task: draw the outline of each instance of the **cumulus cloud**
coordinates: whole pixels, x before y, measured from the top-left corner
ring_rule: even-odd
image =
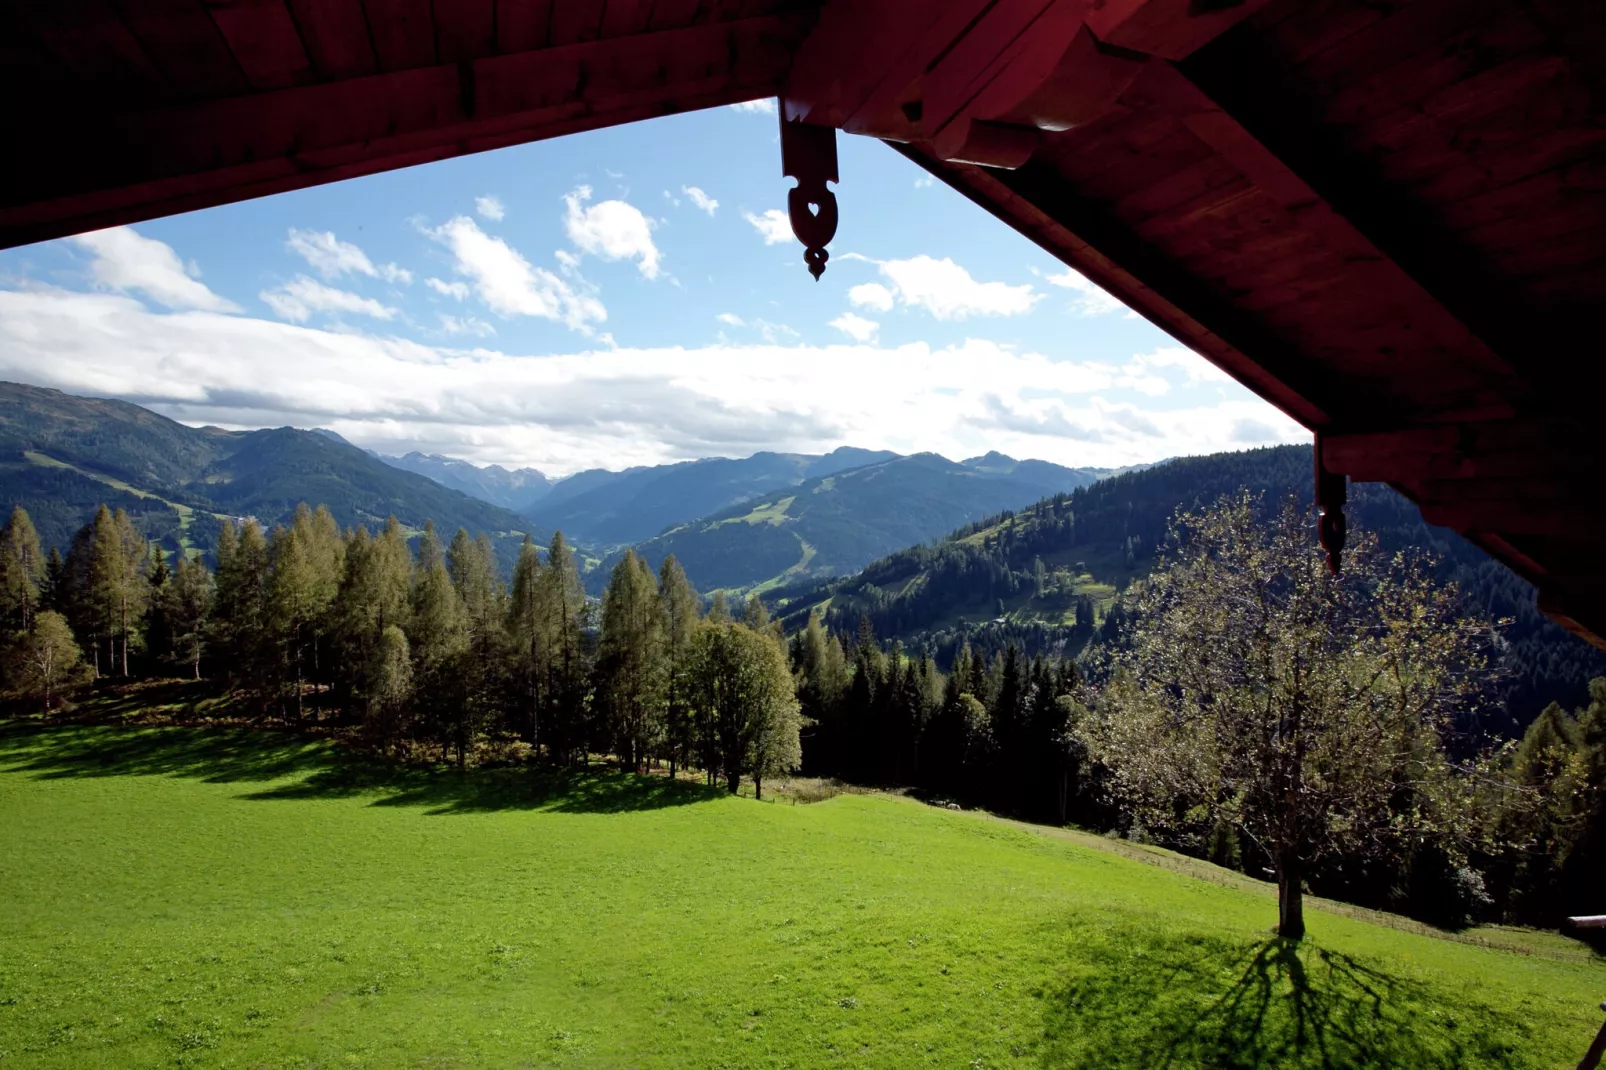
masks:
[[[858,257],[875,264],[890,287],[879,291],[859,286],[850,291],[850,299],[867,307],[885,309],[892,307],[885,294],[890,293],[902,306],[923,309],[939,320],[962,320],[975,316],[1012,316],[1029,312],[1041,297],[1030,284],[1011,285],[1001,282],[981,282],[972,277],[967,270],[948,258],[938,259],[922,254],[908,259],[879,261]]]
[[[745,210],[743,216],[760,234],[767,246],[794,240],[787,212],[777,209],[769,209],[760,215]]]
[[[635,260],[642,275],[650,280],[659,276],[661,255],[652,238],[652,223],[639,209],[622,200],[612,199],[588,205],[593,193],[590,187],[581,185],[565,196],[565,231],[570,241],[583,252],[607,260]]]
[[[743,113],[775,115],[777,111],[775,98],[762,98],[754,100],[746,101],[730,105],[731,110]]]
[[[742,318],[734,313],[726,312],[715,315],[715,319],[719,322],[731,326],[743,326],[744,322]]]
[[[1050,284],[1073,291],[1072,310],[1083,316],[1095,316],[1124,310],[1125,306],[1116,298],[1074,269],[1068,267],[1061,273],[1044,277]]]
[[[879,328],[878,322],[847,312],[830,321],[829,325],[841,331],[859,342],[867,342],[874,338]]]
[[[589,334],[592,324],[606,320],[606,309],[593,294],[580,290],[547,269],[535,266],[504,240],[485,234],[472,219],[459,215],[427,233],[452,252],[456,273],[465,276],[478,298],[492,311],[504,317],[529,316],[560,322],[574,330]]]
[[[431,277],[425,280],[426,286],[440,294],[461,301],[466,299],[469,294],[469,289],[466,283],[459,281],[448,282],[439,278]]]
[[[216,312],[239,312],[239,306],[215,293],[194,277],[195,271],[187,268],[172,248],[163,242],[140,235],[130,227],[119,227],[79,235],[68,240],[94,254],[88,269],[95,285],[119,292],[137,292],[171,309],[198,309]]]
[[[258,296],[281,317],[297,323],[304,323],[315,313],[351,313],[389,321],[398,311],[372,299],[354,293],[329,286],[303,275],[276,289],[262,291]]]
[[[849,289],[848,299],[854,306],[882,312],[890,311],[894,303],[893,293],[880,283],[872,283],[857,284]]]
[[[459,322],[466,349],[195,309],[161,313],[122,293],[0,289],[0,376],[78,392],[125,398],[189,423],[242,427],[290,425],[331,428],[354,442],[394,454],[413,449],[564,472],[600,465],[614,468],[713,455],[745,455],[761,449],[821,451],[845,444],[964,457],[994,449],[1073,464],[1118,465],[1239,446],[1308,440],[1308,433],[1235,385],[1227,398],[1154,410],[1120,396],[1121,365],[1061,360],[976,339],[940,348],[923,342],[895,347],[853,341],[827,346],[800,345],[778,324],[767,324],[772,341],[702,347],[586,348],[551,355],[484,349],[483,331]],[[509,250],[512,280],[486,284],[507,306],[560,310],[563,304],[532,281],[537,271]],[[1186,367],[1161,363],[1161,371],[1185,379]]]
[[[719,205],[719,201],[707,195],[701,188],[694,186],[683,186],[682,191],[690,200],[694,206],[713,217]]]
[[[493,195],[475,197],[475,209],[477,214],[486,219],[493,221],[501,221],[505,215],[505,207],[499,198]]]
[[[358,274],[404,285],[412,283],[412,273],[393,263],[375,265],[359,246],[339,239],[330,231],[305,231],[290,227],[287,247],[300,256],[327,280],[333,280],[345,274]]]

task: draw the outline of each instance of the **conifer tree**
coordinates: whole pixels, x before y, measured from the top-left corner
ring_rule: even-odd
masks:
[[[225,666],[232,680],[254,692],[260,710],[265,711],[270,699],[276,660],[270,642],[268,594],[270,574],[268,545],[262,530],[254,519],[249,519],[237,530],[232,521],[225,521],[218,540],[215,606],[216,644],[223,653]]]
[[[472,540],[465,529],[458,529],[447,552],[447,568],[463,608],[468,635],[468,653],[463,676],[463,700],[468,706],[463,715],[476,726],[486,725],[499,698],[502,685],[501,672],[504,663],[503,630],[503,594],[496,571],[494,546],[486,535]]]
[[[161,598],[162,611],[170,641],[169,656],[175,663],[189,667],[193,679],[201,679],[200,667],[215,593],[211,574],[198,556],[192,558],[180,551],[171,580],[164,586]]]
[[[40,605],[43,586],[46,580],[46,560],[42,554],[37,533],[26,510],[19,505],[14,507],[9,519],[0,530],[0,628],[28,631],[32,626],[33,617]]]
[[[666,557],[659,571],[658,584],[658,599],[663,625],[665,673],[665,726],[671,775],[681,766],[688,764],[694,753],[695,723],[690,693],[692,652],[699,621],[699,597],[673,554]]]
[[[454,747],[460,768],[464,764],[476,730],[462,684],[469,647],[469,626],[463,606],[451,581],[442,550],[431,524],[420,538],[416,555],[410,617],[409,639],[417,704],[429,730],[440,742],[443,750]]]
[[[534,749],[540,747],[540,717],[543,703],[545,672],[540,595],[542,566],[539,553],[531,537],[526,534],[515,564],[507,608],[506,623],[513,688],[520,700],[522,725],[526,728],[526,738]]]
[[[554,534],[548,553],[547,565],[540,577],[542,641],[547,667],[546,698],[549,704],[547,716],[549,751],[558,762],[584,761],[590,739],[586,699],[590,677],[589,659],[585,641],[588,609],[575,558],[560,532]]]
[[[367,669],[366,676],[370,683],[367,708],[367,716],[370,729],[386,749],[394,745],[400,733],[403,715],[413,694],[413,673],[410,647],[402,629],[393,624],[385,627],[374,647],[371,664]]]
[[[644,772],[648,758],[661,743],[664,731],[666,672],[664,621],[658,599],[657,583],[649,566],[630,549],[612,571],[602,602],[600,636],[597,654],[595,695],[602,724],[623,764],[638,772]]]

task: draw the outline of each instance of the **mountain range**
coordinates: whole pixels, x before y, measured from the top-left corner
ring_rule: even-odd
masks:
[[[268,526],[286,520],[299,502],[328,505],[341,525],[380,525],[391,514],[412,531],[431,519],[446,536],[460,527],[493,534],[508,568],[513,547],[527,532],[542,541],[562,529],[593,570],[637,544],[655,564],[667,553],[682,555],[695,584],[743,590],[850,572],[895,548],[941,535],[956,525],[1086,484],[1108,473],[992,454],[955,463],[928,453],[911,457],[847,447],[823,455],[764,452],[742,459],[717,458],[614,471],[588,470],[554,482],[533,469],[483,468],[458,459],[417,453],[391,458],[358,448],[332,431],[285,428],[243,431],[188,427],[127,402],[87,398],[20,384],[0,383],[0,490],[33,516],[44,544],[64,547],[101,502],[128,510],[146,534],[166,546],[211,548],[223,516],[253,516]],[[600,591],[607,570],[597,570],[587,583]]]
[[[341,525],[382,525],[391,514],[411,530],[431,520],[447,534],[461,527],[510,541],[532,526],[527,518],[385,463],[335,436],[288,428],[241,431],[189,427],[124,401],[87,398],[15,383],[0,383],[0,489],[6,503],[26,507],[45,545],[66,548],[74,532],[91,518],[98,504],[127,509],[147,536],[172,549],[182,545],[211,549],[223,517],[252,516],[269,525],[288,519],[298,502],[327,505]]]

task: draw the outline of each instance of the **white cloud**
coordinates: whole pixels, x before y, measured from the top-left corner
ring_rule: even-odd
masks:
[[[718,322],[731,326],[743,326],[744,322],[741,317],[733,313],[726,312],[718,314],[715,318]]]
[[[570,241],[583,252],[608,260],[635,260],[642,275],[650,280],[658,276],[661,254],[653,242],[651,221],[637,208],[624,201],[613,199],[587,206],[592,194],[591,187],[581,185],[566,195],[565,231]]]
[[[1001,282],[980,282],[973,278],[966,269],[947,258],[939,260],[923,254],[909,259],[874,261],[899,302],[906,307],[923,308],[939,320],[963,320],[972,316],[1012,316],[1028,312],[1041,298],[1030,284],[1011,285]]]
[[[990,449],[1077,465],[1118,465],[1182,454],[1309,439],[1308,433],[1236,385],[1225,399],[1153,409],[1118,385],[1124,369],[1112,364],[1065,361],[973,339],[952,346],[764,343],[702,347],[602,348],[555,354],[508,353],[485,349],[472,328],[473,348],[453,348],[206,311],[155,312],[126,295],[41,289],[0,290],[0,377],[85,393],[127,398],[185,422],[240,427],[329,427],[355,442],[393,454],[414,449],[561,472],[599,465],[613,468],[714,455],[738,456],[764,449],[817,452],[846,444],[967,457]],[[1182,377],[1187,369],[1162,353],[1160,367]]]
[[[425,279],[426,286],[440,294],[461,301],[466,299],[469,294],[469,288],[466,283],[459,281],[448,282],[434,277]]]
[[[928,188],[934,185],[934,176],[928,173],[917,177],[914,181],[914,188]]]
[[[890,311],[894,303],[893,294],[888,288],[879,283],[870,282],[856,285],[850,288],[848,295],[849,300],[854,306],[882,312]]]
[[[690,186],[684,186],[682,191],[698,209],[702,210],[712,217],[715,213],[719,205],[718,200],[710,197],[700,187]]]
[[[505,207],[499,198],[493,195],[475,197],[475,209],[477,214],[486,219],[493,221],[501,221],[505,215]]]
[[[1067,267],[1063,273],[1045,276],[1046,281],[1056,286],[1072,290],[1075,294],[1070,307],[1080,315],[1093,316],[1124,310],[1125,306],[1120,301],[1074,269]]]
[[[829,325],[834,327],[860,342],[867,342],[874,338],[879,328],[879,323],[857,315],[851,312],[847,312],[830,321]]]
[[[466,316],[460,317],[448,314],[440,313],[439,318],[442,330],[449,334],[470,334],[483,337],[492,335],[496,333],[495,329],[491,324],[472,316]]]
[[[774,115],[778,113],[775,98],[761,98],[729,105],[731,109],[738,112]]]
[[[328,281],[347,273],[358,274],[408,286],[412,281],[412,273],[393,263],[375,265],[361,248],[352,243],[340,240],[331,232],[304,231],[290,227],[287,247],[302,257]]]
[[[315,312],[352,313],[389,321],[396,315],[397,310],[360,295],[328,286],[303,275],[276,289],[262,291],[258,296],[281,317],[299,323],[306,322]]]
[[[198,309],[217,312],[239,312],[239,306],[215,293],[191,276],[199,273],[192,264],[188,270],[171,247],[160,241],[144,237],[130,227],[118,227],[74,236],[69,241],[95,254],[88,269],[97,286],[121,292],[138,292],[170,309]]]
[[[786,212],[778,209],[769,209],[760,215],[756,215],[749,211],[744,211],[743,216],[761,235],[766,245],[777,244],[793,240],[789,217]]]
[[[533,265],[505,241],[485,234],[472,219],[459,215],[427,233],[454,253],[456,272],[467,277],[481,301],[500,316],[531,316],[560,322],[574,330],[590,333],[592,323],[606,320],[606,309],[593,294],[578,291],[551,271]]]
[[[758,329],[761,337],[767,343],[779,345],[787,341],[795,340],[801,337],[799,332],[785,324],[774,323],[763,319],[755,319],[752,325]]]

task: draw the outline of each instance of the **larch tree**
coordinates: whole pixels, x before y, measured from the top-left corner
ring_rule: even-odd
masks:
[[[546,566],[539,579],[541,631],[548,678],[544,689],[548,708],[547,716],[549,753],[558,761],[569,762],[585,759],[589,729],[586,702],[590,679],[589,654],[585,641],[589,612],[575,557],[560,531],[551,540]]]
[[[676,558],[671,554],[664,559],[658,574],[658,602],[663,628],[665,692],[664,712],[666,745],[672,775],[691,760],[694,744],[695,725],[690,695],[693,645],[700,617],[700,607],[697,593]]]
[[[207,627],[212,610],[215,592],[211,574],[199,557],[192,557],[180,551],[171,579],[162,592],[162,608],[170,639],[170,656],[174,662],[190,668],[193,679],[201,679],[201,660],[206,647]]]
[[[413,695],[413,674],[411,653],[407,638],[401,628],[393,624],[385,627],[373,649],[366,676],[369,683],[366,715],[370,730],[386,750],[394,745],[402,729],[404,713]]]
[[[39,606],[46,577],[46,560],[41,550],[39,538],[28,514],[21,506],[15,506],[7,522],[0,530],[0,626],[15,630],[27,631],[32,627],[34,615]]]
[[[497,573],[494,546],[486,535],[472,540],[465,529],[459,529],[447,550],[447,569],[462,606],[468,633],[468,657],[465,663],[462,682],[465,707],[460,716],[468,723],[471,736],[489,719],[501,691],[501,671],[505,663],[502,625],[504,593]]]
[[[465,658],[469,649],[469,628],[466,614],[446,566],[444,554],[432,526],[427,526],[416,549],[409,633],[416,698],[427,725],[445,749],[449,746],[455,749],[459,766],[465,764],[472,733],[462,687]]]
[[[255,693],[259,709],[265,712],[270,701],[275,661],[270,640],[269,592],[270,560],[268,545],[262,529],[254,519],[249,519],[237,530],[231,520],[224,523],[217,545],[218,562],[214,617],[218,646],[223,652],[229,677]]]
[[[542,639],[541,583],[542,567],[540,553],[531,537],[526,534],[515,562],[507,604],[505,626],[510,654],[512,685],[520,699],[525,737],[532,747],[538,749],[542,741],[540,732],[546,667]]]
[[[636,772],[644,771],[648,759],[663,738],[666,677],[664,622],[659,606],[657,585],[650,567],[629,549],[613,570],[602,601],[599,642],[597,651],[595,696],[602,722],[622,762]]]
[[[1275,868],[1279,887],[1279,933],[1292,941],[1304,936],[1303,885],[1314,864],[1329,856],[1384,857],[1428,836],[1453,845],[1462,834],[1468,779],[1456,776],[1445,747],[1455,713],[1475,697],[1486,669],[1481,647],[1489,627],[1461,618],[1455,589],[1436,586],[1418,557],[1382,558],[1370,537],[1356,538],[1339,577],[1329,573],[1307,517],[1290,502],[1270,521],[1260,519],[1258,501],[1245,491],[1200,514],[1179,514],[1173,523],[1173,550],[1129,604],[1130,645],[1115,657],[1112,678],[1085,730],[1092,755],[1111,771],[1110,787],[1143,826],[1179,842],[1199,844],[1219,822],[1228,825],[1262,852]]]

